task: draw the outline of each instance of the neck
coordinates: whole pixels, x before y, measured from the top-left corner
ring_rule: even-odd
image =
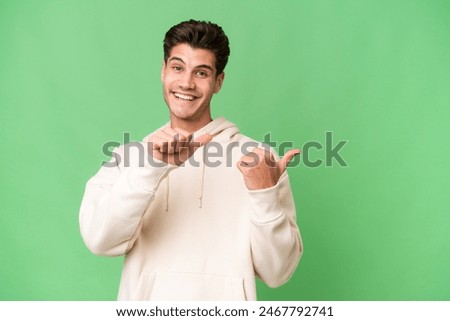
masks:
[[[200,119],[182,119],[174,117],[171,114],[171,127],[174,128],[179,128],[188,132],[193,133],[202,128],[212,121],[211,115],[207,115],[207,117],[203,117]]]

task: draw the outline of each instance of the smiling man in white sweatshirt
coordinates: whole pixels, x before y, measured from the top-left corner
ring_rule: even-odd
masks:
[[[278,287],[289,279],[299,262],[303,249],[299,230],[296,221],[296,213],[286,167],[299,150],[290,150],[279,160],[274,153],[241,134],[236,126],[223,118],[212,119],[210,108],[212,96],[220,91],[224,78],[224,70],[230,53],[228,40],[221,27],[213,23],[191,20],[174,26],[166,33],[164,41],[164,59],[161,74],[164,98],[170,111],[170,122],[149,135],[137,146],[121,146],[115,149],[111,162],[103,165],[95,176],[88,181],[80,210],[80,231],[87,246],[94,254],[112,256],[125,255],[118,300],[256,300],[255,275],[271,287]]]

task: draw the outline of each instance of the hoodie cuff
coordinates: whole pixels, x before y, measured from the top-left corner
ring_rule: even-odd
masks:
[[[178,166],[165,163],[165,162],[154,159],[153,158],[151,163],[147,163],[143,166],[129,168],[128,171],[129,182],[133,182],[140,187],[150,192],[154,192],[157,188],[162,179],[166,177],[169,173],[171,171],[179,167]]]
[[[248,190],[249,193],[251,206],[253,210],[250,216],[251,220],[256,223],[261,224],[269,223],[278,219],[283,215],[283,210],[279,198],[279,182],[274,186],[269,188],[257,190]]]

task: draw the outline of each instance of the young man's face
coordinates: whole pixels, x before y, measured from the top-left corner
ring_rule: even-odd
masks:
[[[213,52],[205,49],[195,49],[187,44],[180,44],[173,47],[167,60],[167,62],[163,62],[161,74],[161,80],[163,83],[163,88],[164,98],[170,110],[172,122],[209,122],[211,118],[210,111],[210,102],[213,94],[219,92],[224,78],[224,74],[216,75],[215,60],[215,56]]]

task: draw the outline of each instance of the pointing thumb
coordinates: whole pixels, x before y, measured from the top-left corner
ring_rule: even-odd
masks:
[[[278,166],[280,171],[280,175],[285,171],[289,163],[292,159],[295,156],[301,153],[302,152],[298,149],[294,149],[287,152],[278,163]]]

